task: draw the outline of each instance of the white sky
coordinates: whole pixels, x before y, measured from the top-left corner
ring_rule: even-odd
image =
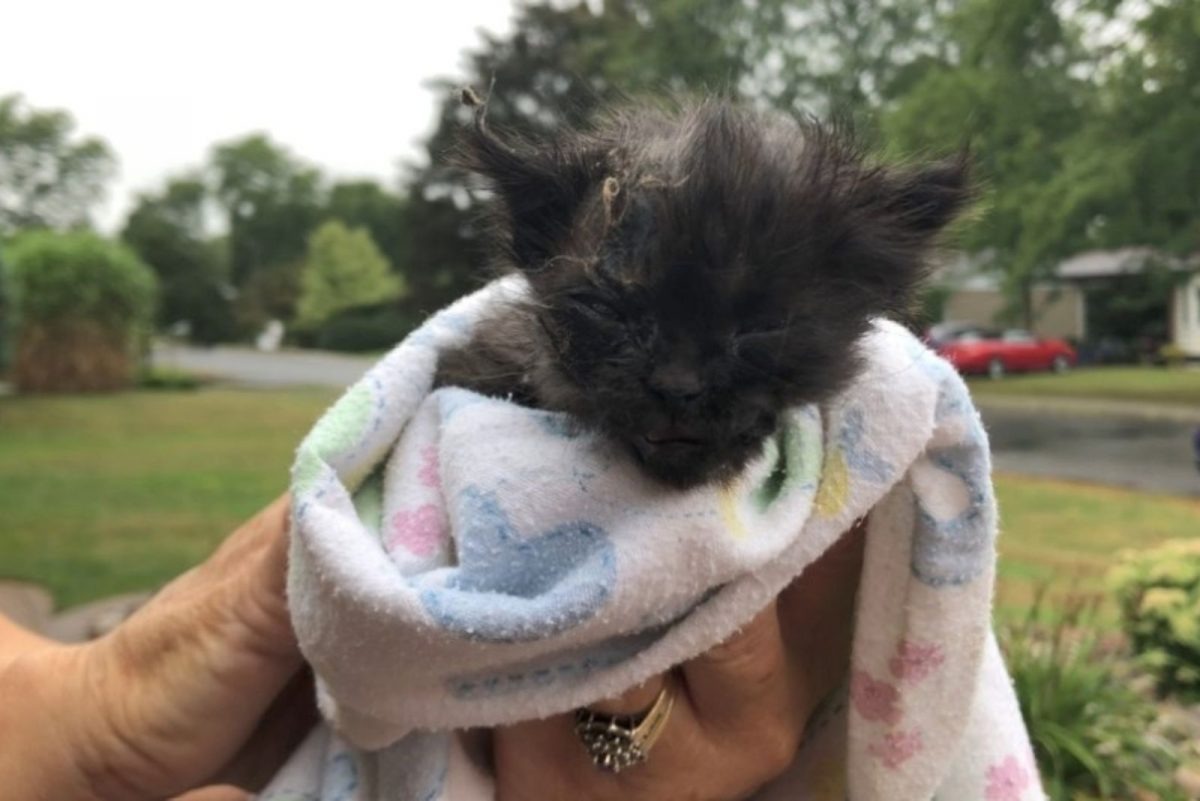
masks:
[[[510,28],[511,0],[320,0],[0,0],[0,96],[19,91],[34,106],[66,109],[75,117],[78,131],[103,137],[118,154],[120,175],[98,220],[107,231],[120,224],[133,192],[156,187],[165,176],[202,163],[213,143],[260,129],[333,176],[371,176],[393,185],[401,159],[417,157],[416,143],[433,127],[437,97],[424,84],[429,78],[458,75],[463,51],[478,44],[480,28],[503,34]]]

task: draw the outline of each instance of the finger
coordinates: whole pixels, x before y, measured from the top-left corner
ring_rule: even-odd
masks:
[[[742,629],[726,641],[683,665],[681,670],[688,697],[697,719],[704,725],[717,728],[739,727],[742,722],[766,711],[777,711],[781,704],[789,703],[789,684],[776,604],[772,602]]]
[[[631,688],[618,696],[587,705],[587,709],[606,715],[633,715],[643,712],[653,705],[664,685],[664,679],[663,675],[658,675],[637,686]]]
[[[849,531],[779,595],[778,607],[783,639],[793,671],[803,685],[801,701],[813,707],[842,681],[849,667],[857,589],[861,575],[866,529],[865,523],[860,523]]]
[[[220,786],[218,787],[210,787],[191,791],[176,797],[172,801],[249,801],[253,797],[245,791],[234,787]]]
[[[260,790],[278,771],[320,719],[316,709],[313,675],[310,669],[306,668],[299,672],[275,700],[241,750],[228,765],[211,780],[216,783],[233,785],[252,791]]]

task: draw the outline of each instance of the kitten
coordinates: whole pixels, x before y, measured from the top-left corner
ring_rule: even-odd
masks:
[[[486,125],[484,105],[468,89],[463,99],[477,106],[475,124],[465,135],[455,162],[488,180],[503,264],[524,274],[532,291],[528,300],[500,309],[481,323],[469,346],[443,355],[436,384],[462,386],[544,409],[565,412],[627,446],[651,476],[680,489],[733,477],[758,453],[787,407],[825,400],[846,386],[860,365],[856,345],[876,316],[907,309],[927,269],[926,258],[936,236],[970,198],[964,158],[915,169],[872,166],[849,136],[809,118],[797,121],[713,99],[670,111],[641,105],[612,113],[588,131],[565,131],[545,142],[498,136]]]

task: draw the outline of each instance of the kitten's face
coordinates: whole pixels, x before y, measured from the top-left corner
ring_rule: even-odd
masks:
[[[534,293],[531,316],[553,369],[540,371],[534,391],[544,405],[567,411],[626,444],[655,478],[680,487],[731,477],[759,452],[787,407],[822,400],[846,386],[857,368],[856,347],[872,316],[905,306],[923,270],[924,247],[966,197],[961,164],[903,176],[865,166],[859,153],[825,128],[755,115],[725,104],[708,104],[674,116],[645,113],[617,118],[589,136],[568,137],[541,153],[519,154],[478,129],[471,165],[494,180],[505,212],[503,228],[512,261],[526,273]],[[534,183],[543,182],[537,195],[520,178],[525,164]]]
[[[535,389],[556,408],[565,409],[627,444],[653,476],[680,487],[731,476],[761,449],[763,440],[776,429],[781,412],[790,406],[823,399],[842,387],[856,367],[855,343],[867,325],[864,313],[814,276],[807,281],[779,280],[765,254],[734,254],[722,248],[707,255],[679,240],[659,241],[653,233],[642,248],[607,250],[593,266],[563,264],[557,275],[535,279],[545,339],[563,377]]]

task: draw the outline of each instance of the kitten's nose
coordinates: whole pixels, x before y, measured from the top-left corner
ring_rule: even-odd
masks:
[[[703,382],[699,373],[696,369],[680,364],[669,364],[654,369],[649,378],[648,383],[652,390],[666,400],[685,401],[693,400],[703,392]]]

